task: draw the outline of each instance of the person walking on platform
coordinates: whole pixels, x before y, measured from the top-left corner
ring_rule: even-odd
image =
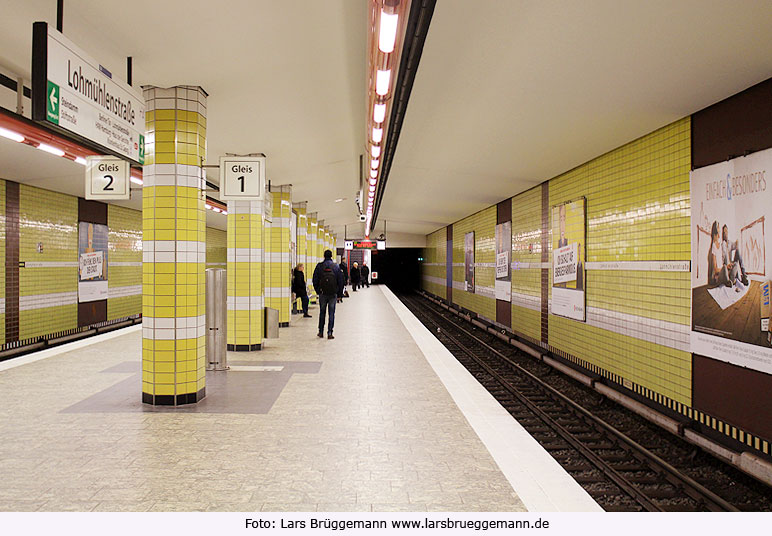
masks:
[[[354,292],[356,292],[358,287],[360,283],[360,271],[358,267],[358,263],[354,262],[352,266],[350,276],[352,287]]]
[[[308,296],[304,273],[304,264],[299,262],[293,273],[292,292],[295,293],[296,297],[301,299],[303,312],[303,317],[309,318],[312,316],[308,314],[309,306],[309,298]]]
[[[341,271],[343,275],[344,287],[343,293],[343,297],[349,297],[345,287],[348,283],[348,269],[345,257],[341,262],[339,266]],[[340,298],[339,301],[342,302],[342,298]]]
[[[323,339],[326,313],[329,312],[328,332],[328,339],[334,339],[333,332],[335,311],[337,300],[343,296],[343,275],[339,267],[332,259],[332,252],[329,250],[324,250],[324,262],[318,263],[314,271],[312,280],[314,288],[317,290],[320,307],[318,337]]]
[[[366,261],[363,261],[362,266],[360,269],[361,281],[361,286],[367,286],[369,289],[369,275],[370,271],[368,266],[366,265]]]

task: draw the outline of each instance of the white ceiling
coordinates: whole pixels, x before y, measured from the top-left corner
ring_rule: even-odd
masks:
[[[385,220],[389,232],[427,233],[535,185],[611,149],[772,76],[772,3],[751,0],[717,1],[693,0],[583,0],[579,2],[536,0],[438,0],[374,234],[380,234]],[[220,3],[209,0],[65,0],[64,33],[122,78],[127,55],[134,56],[134,85],[200,84],[208,93],[208,155],[211,163],[224,153],[266,152],[269,178],[276,184],[293,183],[293,201],[304,201],[340,234],[349,223],[349,237],[359,229],[353,199],[358,186],[358,155],[365,151],[367,0],[230,0]],[[55,0],[0,0],[0,66],[29,78],[32,23],[37,20],[55,21]],[[75,164],[43,162],[53,156],[42,154],[14,172],[42,186],[63,191],[72,180],[82,189],[81,168]],[[5,143],[0,144],[0,174],[14,165]]]
[[[342,234],[344,224],[358,222],[354,198],[359,185],[359,154],[364,152],[365,114],[365,59],[367,20],[366,2],[353,0],[308,0],[274,1],[234,0],[219,2],[196,0],[109,0],[64,0],[64,34],[122,79],[125,75],[126,56],[133,56],[133,84],[167,86],[182,84],[200,85],[209,93],[207,145],[210,164],[226,153],[264,152],[268,157],[267,176],[274,184],[293,184],[293,201],[308,201],[308,208]],[[39,20],[56,22],[56,2],[52,0],[0,0],[0,65],[30,78],[32,22]]]
[[[377,223],[387,220],[387,229],[427,233],[520,192],[621,145],[772,76],[772,2],[744,1],[667,0],[497,1],[439,0],[435,9]]]

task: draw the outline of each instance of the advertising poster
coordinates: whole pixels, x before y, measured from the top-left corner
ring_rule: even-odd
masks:
[[[691,264],[692,314],[691,347],[692,352],[763,372],[772,374],[772,340],[769,329],[771,263],[765,252],[771,247],[766,230],[766,214],[772,214],[772,184],[768,187],[766,171],[772,168],[772,149],[691,171]]]
[[[470,232],[465,235],[464,261],[465,277],[465,290],[468,292],[474,293],[475,289],[474,278],[474,259],[475,253],[474,232]]]
[[[512,253],[511,242],[512,244],[511,221],[505,223],[496,225],[495,230],[496,258],[496,270],[495,289],[496,299],[511,302],[511,261]]]
[[[108,295],[107,265],[108,255],[108,227],[104,225],[85,222],[79,222],[79,271],[78,298],[79,302],[87,302],[107,299]]]
[[[552,314],[562,316],[581,321],[585,321],[585,292],[584,258],[586,226],[585,211],[585,198],[552,207],[552,234],[553,268],[552,301],[551,310]]]

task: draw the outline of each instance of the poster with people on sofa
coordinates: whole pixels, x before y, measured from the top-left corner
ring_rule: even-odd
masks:
[[[770,332],[770,280],[772,276],[772,265],[766,253],[770,248],[767,215],[772,214],[772,183],[768,184],[767,170],[772,169],[772,149],[697,169],[691,172],[691,259],[692,316],[691,347],[692,352],[763,372],[772,373],[772,336]]]

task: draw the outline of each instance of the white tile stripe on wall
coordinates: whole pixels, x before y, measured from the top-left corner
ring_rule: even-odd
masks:
[[[653,271],[676,272],[690,272],[690,261],[618,261],[616,262],[587,262],[584,267],[588,270],[608,270],[631,271]]]
[[[77,291],[68,292],[20,296],[19,299],[19,309],[20,311],[67,305],[77,304],[78,298]]]
[[[43,261],[39,262],[35,261],[24,261],[24,268],[51,268],[72,267],[76,268],[79,267],[79,263],[76,259],[76,261]]]
[[[539,312],[541,311],[541,296],[534,296],[522,293],[511,292],[511,303],[518,306]]]
[[[690,352],[690,326],[654,319],[593,307],[587,307],[587,324],[623,335],[687,352]]]
[[[131,296],[138,295],[142,295],[142,284],[138,285],[115,287],[109,287],[108,292],[108,298],[115,298]]]

